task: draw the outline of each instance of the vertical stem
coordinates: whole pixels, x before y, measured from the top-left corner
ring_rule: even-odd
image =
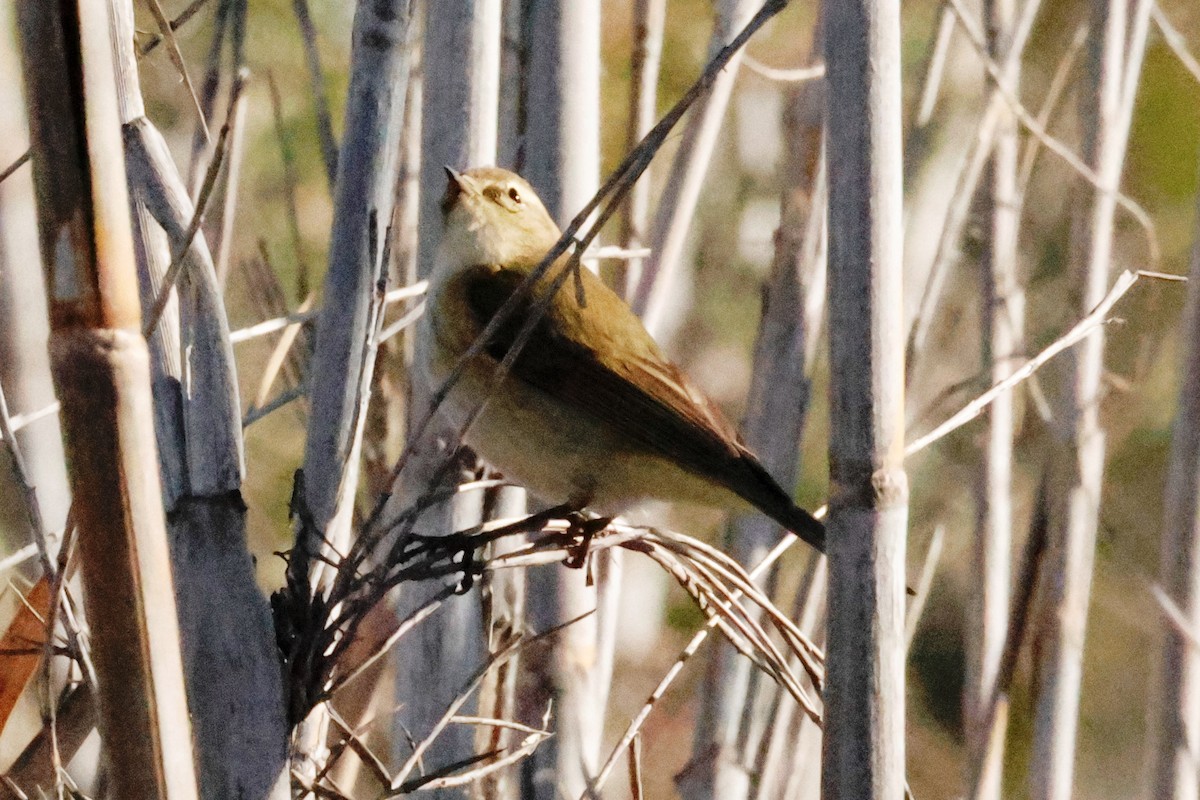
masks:
[[[718,76],[707,94],[696,105],[689,117],[654,219],[651,243],[652,251],[641,277],[632,303],[652,333],[660,334],[665,323],[665,315],[672,299],[672,274],[681,262],[688,232],[714,152],[742,58],[740,49]],[[718,5],[718,19],[710,49],[710,55],[726,45],[763,5],[762,0],[722,0]]]
[[[101,3],[22,3],[17,6],[32,136],[41,251],[45,256],[51,299],[51,356],[62,406],[86,599],[90,613],[93,653],[100,688],[99,723],[110,767],[112,797],[193,799],[197,796],[178,629],[152,420],[148,353],[142,334],[107,6]]]
[[[525,629],[526,581],[525,570],[499,570],[487,583],[490,617],[487,621],[488,653],[495,653],[507,646]],[[518,664],[511,660],[499,666],[486,680],[480,692],[480,715],[497,719],[518,719]],[[474,796],[491,800],[515,800],[520,797],[518,766],[487,776]],[[527,499],[525,490],[514,486],[504,486],[495,491],[491,497],[488,512],[493,519],[517,518],[527,513]],[[512,745],[514,736],[509,730],[481,728],[475,735],[476,752],[489,752]],[[525,543],[524,537],[503,537],[492,544],[492,556],[518,551]]]
[[[751,385],[742,430],[743,439],[783,487],[795,486],[799,470],[799,451],[810,395],[807,353],[813,332],[806,315],[813,273],[824,269],[816,265],[814,239],[822,239],[825,209],[822,150],[824,87],[814,82],[791,92],[784,121],[786,154],[782,172],[781,220],[770,274],[763,290],[763,309],[754,353]],[[744,797],[750,792],[757,749],[769,721],[769,698],[777,689],[724,642],[712,651],[715,663],[709,672],[694,742],[694,774],[705,776],[707,785],[690,795],[729,798]],[[743,514],[732,518],[727,535],[733,555],[743,564],[758,564],[781,535],[779,526],[761,514]],[[772,570],[761,583],[771,586],[774,574]],[[820,31],[814,35],[814,49],[820,50]]]
[[[418,276],[425,279],[433,269],[442,231],[440,203],[446,183],[445,164],[462,169],[495,163],[497,149],[502,5],[500,0],[439,0],[427,3],[422,48],[422,90],[418,248]],[[477,593],[449,598],[439,612],[436,625],[421,626],[412,632],[408,645],[397,654],[397,699],[406,706],[398,718],[418,740],[428,735],[480,662],[484,652],[484,625]],[[424,525],[436,534],[446,534],[483,522],[484,493],[478,490],[460,494],[424,513]],[[423,458],[405,473],[406,497],[418,497],[430,489],[429,480],[452,454],[439,445],[445,430],[430,430],[422,447]],[[474,733],[469,726],[454,726],[442,732],[429,749],[429,763],[443,765],[468,758],[473,754]],[[400,598],[399,613],[403,617],[444,587],[439,585],[408,587]],[[413,386],[411,408],[416,418],[426,412],[432,388],[417,376]],[[462,789],[436,789],[435,797],[463,797]],[[416,348],[427,346],[427,341],[416,341]]]
[[[285,770],[288,729],[284,713],[278,651],[267,602],[256,582],[245,533],[245,508],[241,496],[243,442],[236,372],[219,282],[202,231],[185,247],[186,234],[195,215],[185,184],[160,134],[145,116],[134,46],[134,12],[132,0],[110,0],[132,217],[143,309],[155,307],[173,252],[181,252],[186,266],[172,289],[174,313],[164,315],[153,336],[150,350],[159,459],[164,479],[172,562],[183,642],[189,706],[202,798],[286,796]],[[234,107],[243,107],[244,70],[233,82],[225,125],[236,124]]]
[[[829,233],[830,437],[829,603],[823,791],[827,800],[898,800],[904,794],[904,586],[908,483],[903,468],[904,413],[903,370],[900,67],[898,0],[846,0],[826,7],[827,151],[830,187]]]
[[[526,31],[534,35],[529,41],[526,109],[531,115],[526,130],[525,176],[537,190],[547,209],[560,225],[565,225],[591,200],[599,185],[600,0],[528,0]]]
[[[33,266],[39,262],[33,180],[30,167],[23,167],[0,183],[0,382],[12,413],[34,413],[56,402],[47,347],[49,328],[45,276]],[[71,500],[58,414],[51,414],[22,428],[16,436],[48,535],[48,557],[56,558]],[[9,110],[0,121],[0,163],[11,164],[28,149],[28,140],[23,103],[19,55],[7,49],[0,53],[0,106]],[[23,524],[4,538],[16,548],[28,542],[32,534]],[[12,6],[0,11],[0,31],[8,33],[16,27]]]
[[[1105,337],[1099,330],[1071,352],[1058,434],[1062,444],[1053,483],[1047,580],[1043,581],[1049,623],[1038,668],[1041,688],[1034,717],[1034,758],[1030,774],[1030,795],[1033,800],[1067,800],[1071,795],[1082,673],[1083,647],[1093,571],[1105,452],[1105,434],[1099,422]],[[1088,313],[1107,292],[1113,256],[1115,194],[1120,184],[1136,87],[1145,45],[1146,26],[1152,1],[1094,0],[1087,77],[1081,108],[1085,163],[1097,174],[1098,185],[1089,187],[1074,228],[1072,300],[1079,313]]]
[[[1200,503],[1195,488],[1200,477],[1200,200],[1198,196],[1196,228],[1191,255],[1188,297],[1183,333],[1186,350],[1183,366],[1184,375],[1174,427],[1165,500],[1159,583],[1184,614],[1194,630],[1200,627]],[[1195,770],[1200,752],[1200,652],[1176,626],[1166,625],[1163,639],[1157,698],[1148,727],[1157,738],[1150,795],[1166,800],[1196,800],[1200,793]]]
[[[407,36],[411,0],[360,3],[355,15],[345,142],[340,158],[329,263],[310,379],[311,414],[304,463],[306,504],[320,531],[342,553],[349,530],[351,503],[357,483],[358,444],[354,436],[360,400],[361,374],[368,363],[368,323],[374,287],[380,275],[383,238],[394,205],[395,181],[407,71]],[[381,220],[377,241],[371,242],[372,219]],[[329,530],[336,513],[340,515],[337,531]]]
[[[338,160],[334,215],[323,303],[309,376],[310,413],[304,460],[304,504],[315,529],[300,528],[288,568],[292,585],[309,584],[324,592],[330,574],[313,557],[328,545],[330,559],[349,550],[353,509],[357,488],[364,421],[360,417],[364,392],[368,390],[375,359],[372,326],[377,284],[383,272],[386,234],[392,217],[408,70],[408,53],[411,0],[379,0],[359,3],[354,16],[345,139]],[[320,708],[305,721],[297,735],[300,766],[311,776],[323,750],[327,717]]]
[[[245,139],[245,124],[248,94],[243,90],[237,92],[231,108],[232,139],[225,171],[224,195],[216,246],[217,253],[215,265],[216,275],[219,285],[223,288],[226,284],[233,245],[234,226],[236,221],[238,196]],[[248,73],[244,69],[235,77],[235,81],[243,83],[248,79]]]
[[[538,191],[551,215],[561,224],[569,222],[599,189],[600,63],[600,0],[530,0],[527,5],[524,33],[527,58],[526,87],[525,176]],[[567,627],[557,638],[547,677],[554,702],[555,735],[524,765],[533,772],[533,798],[583,797],[595,772],[604,721],[603,699],[608,689],[597,685],[600,660],[597,646],[602,624],[595,613]],[[528,615],[539,630],[597,610],[597,588],[588,585],[586,570],[553,569],[532,572]]]
[[[657,87],[660,68],[665,24],[666,0],[635,0],[633,12],[634,24],[629,115],[625,150],[631,151],[652,127],[657,117]],[[646,227],[649,219],[651,182],[649,174],[644,174],[631,190],[622,218],[622,238],[624,246],[631,249],[641,247],[646,238]],[[623,263],[624,279],[617,282],[618,289],[628,298],[636,287],[644,259],[636,258]]]
[[[993,736],[985,720],[1007,631],[1012,537],[1012,475],[1014,424],[1014,397],[1010,391],[997,398],[986,411],[987,436],[978,486],[976,527],[971,566],[971,584],[975,586],[967,620],[967,666],[964,684],[964,719],[968,750],[979,755],[971,762],[983,764],[976,793],[980,800],[1000,800],[1003,747],[988,748]],[[1007,106],[999,110],[986,180],[991,189],[985,196],[991,220],[982,265],[982,320],[983,363],[994,384],[1006,378],[1015,370],[1020,348],[1024,301],[1018,277],[1019,200],[1016,181],[1019,140],[1014,116]],[[1015,21],[1015,0],[986,0],[985,9],[990,58],[1005,64]],[[1007,75],[1015,88],[1019,75],[1019,61]]]

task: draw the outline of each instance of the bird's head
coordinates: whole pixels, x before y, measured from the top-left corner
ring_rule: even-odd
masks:
[[[560,230],[528,182],[513,172],[495,167],[476,168],[461,173],[447,166],[448,183],[442,203],[444,222],[439,260],[458,267],[486,263],[509,265],[520,262],[538,262],[560,237]]]

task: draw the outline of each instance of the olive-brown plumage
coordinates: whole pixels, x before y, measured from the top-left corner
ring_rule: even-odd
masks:
[[[489,463],[549,502],[571,502],[614,515],[640,500],[652,498],[734,508],[749,503],[821,550],[824,546],[824,526],[795,504],[739,439],[717,408],[666,358],[629,306],[592,274],[582,269],[554,294],[503,383],[494,385],[495,371],[533,311],[545,299],[559,270],[567,267],[565,256],[543,276],[470,364],[444,404],[445,411],[460,424],[487,397],[483,410],[466,435],[467,442]],[[502,169],[486,168],[451,174],[444,204],[445,230],[432,275],[420,359],[435,386],[443,381],[503,304],[557,241],[561,233],[530,187],[521,177]]]

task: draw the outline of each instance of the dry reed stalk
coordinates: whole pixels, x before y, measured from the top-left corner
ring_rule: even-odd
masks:
[[[600,186],[600,147],[601,3],[597,0],[534,0],[526,5],[522,40],[527,53],[524,105],[537,115],[526,122],[524,176],[536,187],[551,216],[562,224],[578,214]],[[607,688],[600,666],[609,654],[600,652],[600,635],[607,621],[598,618],[611,610],[598,611],[599,593],[584,570],[544,570],[529,574],[529,595],[526,611],[532,626],[546,628],[597,610],[563,632],[549,658],[542,693],[530,703],[539,708],[553,697],[556,735],[524,765],[536,800],[580,796],[593,779],[604,725]]]
[[[55,288],[51,304],[51,353],[66,434],[85,591],[89,609],[94,657],[100,685],[100,728],[111,769],[112,793],[124,797],[197,798],[196,773],[192,762],[179,630],[175,608],[151,409],[149,357],[140,329],[140,315],[112,53],[113,41],[105,4],[66,5],[22,3],[17,7],[33,144],[41,248],[48,257],[46,284]]]
[[[947,3],[943,3],[939,12],[938,23],[933,36],[933,42],[928,51],[928,62],[923,74],[923,79],[913,127],[919,129],[928,125],[932,118],[939,94],[956,25],[953,11]]]
[[[191,197],[197,202],[200,184],[207,168],[213,143],[208,128],[208,120],[213,116],[220,86],[221,70],[221,56],[226,37],[235,23],[238,12],[237,7],[243,0],[218,0],[213,25],[212,37],[207,53],[203,80],[198,98],[199,119],[193,132],[186,181]]]
[[[630,94],[626,141],[626,150],[632,150],[653,126],[657,112],[658,82],[661,63],[666,14],[666,0],[635,0],[633,7],[633,44],[630,69]],[[648,174],[631,189],[629,200],[624,209],[621,240],[626,248],[639,248],[647,238],[647,225],[650,219],[650,203],[651,181]],[[643,259],[637,258],[626,262],[615,285],[620,294],[627,299],[633,297],[643,266]]]
[[[742,430],[743,438],[783,487],[795,486],[799,470],[799,451],[811,390],[808,373],[820,323],[807,317],[810,304],[824,302],[823,284],[812,294],[814,279],[824,272],[824,220],[827,212],[823,155],[824,86],[813,82],[791,93],[784,118],[786,150],[781,201],[781,219],[771,271],[764,289],[762,315],[754,352],[752,378]],[[767,731],[777,690],[727,647],[720,647],[713,653],[694,736],[693,757],[683,789],[686,797],[740,798],[749,795],[760,748],[768,745]],[[780,536],[780,527],[761,515],[747,514],[734,518],[726,535],[733,556],[742,564],[757,564]],[[821,52],[820,22],[813,38],[814,52]],[[773,587],[773,571],[766,576],[763,586]]]
[[[389,256],[387,252],[408,70],[411,0],[391,0],[357,6],[354,18],[345,138],[340,154],[333,227],[323,295],[324,299],[308,381],[311,410],[307,434],[296,541],[288,568],[289,587],[310,586],[315,601],[330,591],[336,575],[319,559],[336,559],[351,549],[353,505],[358,483],[364,414],[374,363],[374,341],[382,315],[382,291],[379,283]],[[308,779],[324,769],[327,718],[319,707],[303,722],[297,735],[299,772]],[[292,670],[306,666],[290,664]]]
[[[1047,620],[1038,672],[1040,689],[1033,724],[1034,757],[1030,769],[1030,795],[1033,800],[1067,800],[1072,790],[1084,642],[1092,579],[1105,453],[1105,434],[1100,422],[1105,336],[1100,332],[1084,341],[1071,357],[1055,433],[1059,450],[1052,484],[1049,567],[1042,579]],[[1071,297],[1082,312],[1092,308],[1105,296],[1113,264],[1114,219],[1137,87],[1149,24],[1150,0],[1127,3],[1114,0],[1093,0],[1088,67],[1081,112],[1084,135],[1083,161],[1097,174],[1097,186],[1086,188],[1085,201],[1080,203],[1073,245]]]
[[[1195,774],[1200,753],[1200,650],[1188,630],[1195,631],[1200,623],[1200,507],[1195,489],[1200,467],[1200,202],[1198,198],[1196,227],[1190,260],[1188,296],[1182,331],[1185,344],[1178,409],[1174,423],[1165,497],[1159,580],[1165,598],[1179,610],[1180,624],[1166,627],[1163,636],[1157,691],[1148,726],[1155,743],[1151,776],[1151,794],[1155,797],[1174,800],[1196,800],[1200,790]]]
[[[248,73],[238,75],[234,80],[240,85],[233,90],[229,121],[232,131],[225,168],[224,193],[216,239],[215,271],[219,285],[223,288],[227,280],[233,246],[234,225],[236,221],[238,196],[241,182],[241,172],[244,150],[247,104],[247,96],[244,85],[248,78]]]
[[[178,30],[190,21],[210,0],[192,0],[178,15],[169,21],[169,29],[173,32]],[[152,35],[146,39],[144,43],[137,48],[137,56],[139,60],[150,53],[165,41],[161,35]]]
[[[161,342],[178,343],[176,353],[159,346],[151,353],[155,382],[156,427],[163,475],[170,478],[165,493],[190,710],[194,726],[201,796],[213,800],[230,796],[284,797],[287,729],[282,706],[279,661],[267,602],[257,585],[245,534],[245,508],[240,495],[243,465],[240,406],[232,347],[216,269],[200,226],[208,196],[226,155],[225,143],[234,139],[243,103],[244,70],[235,77],[220,134],[197,207],[192,209],[186,186],[157,129],[144,115],[133,43],[133,9],[129,0],[113,0],[111,7],[117,37],[115,57],[118,73],[143,306],[148,316],[144,325]],[[168,303],[178,310],[157,322]]]
[[[414,119],[420,134],[419,160],[408,168],[418,172],[416,262],[419,278],[428,278],[441,235],[440,191],[446,182],[445,164],[461,169],[495,163],[497,146],[501,28],[500,0],[456,0],[427,4],[421,44],[421,109]],[[489,621],[483,619],[477,594],[446,598],[434,622],[410,633],[409,645],[396,651],[396,698],[405,707],[395,718],[394,752],[402,759],[406,756],[398,734],[401,726],[418,740],[428,736],[486,651],[482,635]],[[406,502],[415,503],[448,476],[447,488],[471,472],[468,465],[440,479],[440,466],[454,456],[453,448],[442,450],[436,442],[445,432],[436,429],[419,441],[425,455],[420,469],[410,469],[401,479]],[[454,492],[448,502],[430,508],[421,516],[421,528],[444,535],[484,521],[484,491]],[[455,725],[431,739],[426,761],[438,766],[464,761],[474,753],[475,730]],[[397,615],[403,618],[446,589],[447,581],[403,588],[397,601]],[[412,411],[425,411],[432,390],[417,373],[412,375],[407,406]],[[462,797],[462,791],[447,788],[431,790],[436,798]],[[386,492],[386,477],[376,482]],[[414,348],[422,348],[428,343],[415,341]],[[439,676],[437,681],[428,681],[429,674]]]
[[[677,271],[683,259],[683,250],[708,169],[713,157],[742,57],[740,49],[700,101],[685,127],[654,217],[650,242],[651,253],[644,266],[632,304],[652,334],[662,336],[667,310],[672,304]],[[717,17],[710,45],[710,54],[727,45],[764,4],[761,0],[722,0],[717,5]]]
[[[987,431],[976,483],[976,517],[970,574],[975,589],[967,615],[967,665],[964,683],[963,714],[968,750],[989,753],[977,790],[980,800],[1001,800],[1003,748],[986,748],[992,732],[986,728],[986,704],[992,693],[1007,629],[1012,551],[1012,487],[1015,398],[1012,392],[999,395],[986,412]],[[982,364],[994,384],[1013,373],[1022,354],[1024,298],[1018,270],[1020,210],[1017,177],[1019,146],[1017,122],[1011,110],[1001,107],[997,114],[988,161],[983,179],[987,188],[984,195],[989,223],[984,249],[981,289]],[[989,58],[1012,65],[1006,75],[1014,87],[1020,86],[1020,58],[1009,59],[1017,24],[1015,0],[987,0],[985,10]]]
[[[849,799],[898,800],[904,795],[904,585],[908,490],[904,466],[904,362],[901,302],[902,219],[901,120],[898,1],[832,3],[826,8],[825,51],[828,108],[829,220],[830,451],[831,481],[826,709],[822,789],[827,800]]]

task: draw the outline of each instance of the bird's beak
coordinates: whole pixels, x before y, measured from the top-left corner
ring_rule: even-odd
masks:
[[[444,169],[448,177],[447,187],[441,204],[443,212],[448,214],[457,203],[461,195],[472,195],[477,193],[477,187],[470,177],[445,164]]]

